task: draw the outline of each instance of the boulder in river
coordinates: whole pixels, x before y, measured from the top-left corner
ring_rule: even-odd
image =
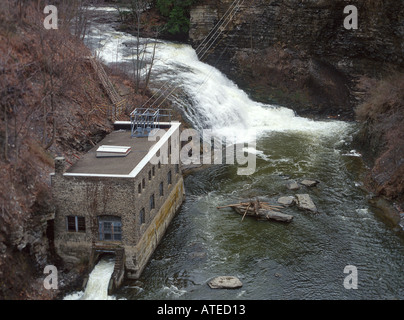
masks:
[[[223,208],[231,208],[241,215],[243,215],[242,222],[246,216],[253,217],[259,220],[271,220],[281,222],[290,222],[293,220],[293,216],[281,213],[281,209],[284,206],[278,206],[272,205],[266,202],[261,202],[257,200],[255,202],[253,201],[245,202],[241,202],[237,204],[226,205],[226,206],[217,207],[218,209]]]
[[[309,211],[314,213],[318,213],[317,207],[316,206],[309,195],[307,194],[296,194],[298,208],[304,210]]]
[[[276,201],[280,204],[286,206],[291,206],[295,204],[296,202],[296,198],[293,196],[283,196],[285,197],[281,197]]]
[[[316,186],[319,182],[318,180],[309,179],[305,179],[300,182],[300,184],[301,184],[307,187],[312,187]]]
[[[242,287],[242,283],[237,277],[231,276],[219,276],[209,281],[208,284],[212,289],[236,289]]]
[[[300,188],[299,184],[295,181],[291,180],[293,181],[289,181],[286,185],[286,187],[290,190],[299,190]]]

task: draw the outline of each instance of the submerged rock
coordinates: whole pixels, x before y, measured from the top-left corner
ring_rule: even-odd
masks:
[[[290,190],[299,190],[300,188],[299,184],[295,181],[289,181],[286,185],[286,187]]]
[[[203,251],[199,252],[193,252],[189,253],[189,257],[194,259],[201,258],[205,258],[206,256],[206,252],[202,252]]]
[[[297,205],[299,209],[306,210],[314,213],[318,213],[317,207],[316,206],[309,195],[307,194],[296,194],[297,201]]]
[[[209,281],[208,284],[212,289],[236,289],[242,287],[242,283],[237,277],[231,276],[219,276]]]

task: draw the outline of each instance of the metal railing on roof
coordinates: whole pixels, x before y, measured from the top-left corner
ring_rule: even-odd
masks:
[[[163,121],[162,119],[166,120],[163,122],[171,122],[171,109],[163,109],[141,108],[137,108],[130,114],[131,120],[131,137],[147,137],[152,133],[154,129],[160,129]]]

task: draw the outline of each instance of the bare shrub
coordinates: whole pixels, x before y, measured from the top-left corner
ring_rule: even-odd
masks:
[[[404,74],[395,71],[392,75],[381,80],[374,86],[370,86],[368,97],[356,110],[357,119],[363,121],[369,141],[364,141],[365,144],[374,145],[375,154],[373,156],[376,158],[370,174],[372,188],[379,194],[398,201],[404,202],[404,113]]]
[[[381,117],[385,117],[387,114],[391,115],[402,112],[404,107],[404,74],[400,73],[394,73],[394,74],[378,82],[376,86],[372,88],[369,96],[364,103],[361,104],[356,110],[356,115],[359,120],[364,121],[368,120],[375,121]]]

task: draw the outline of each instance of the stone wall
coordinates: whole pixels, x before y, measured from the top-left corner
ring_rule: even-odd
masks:
[[[82,263],[91,263],[90,258],[94,248],[104,248],[108,249],[125,248],[125,264],[127,275],[133,278],[139,277],[148,260],[162,237],[175,214],[183,202],[184,190],[181,165],[171,164],[171,157],[168,164],[157,164],[147,163],[135,178],[85,177],[68,176],[64,174],[64,160],[59,158],[55,162],[55,173],[52,177],[52,189],[55,208],[55,215],[54,228],[55,238],[54,242],[56,251],[68,266],[72,266]],[[99,241],[98,220],[99,216],[112,216],[121,218],[122,228],[122,241]],[[77,216],[85,218],[85,231],[73,232],[67,230],[67,216]],[[154,194],[155,208],[150,208],[150,198]],[[145,213],[143,222],[140,217],[140,213],[143,208]],[[163,184],[163,195],[160,195],[160,183]],[[168,183],[168,175],[171,171],[171,183]]]
[[[86,260],[90,257],[92,247],[94,243],[98,242],[98,217],[104,215],[121,217],[122,222],[122,235],[128,242],[135,243],[137,237],[138,237],[134,223],[129,224],[131,217],[137,215],[134,206],[132,205],[135,192],[135,186],[132,180],[126,179],[120,179],[69,177],[55,174],[52,178],[52,189],[55,206],[55,221],[54,226],[55,240],[54,240],[56,251],[68,265],[74,265]],[[66,220],[66,216],[79,216],[85,218],[85,232],[71,232],[67,231]]]
[[[133,279],[139,278],[147,263],[156,248],[162,239],[170,223],[182,204],[185,194],[183,178],[179,176],[179,179],[176,179],[176,183],[171,185],[168,191],[169,193],[167,197],[164,197],[164,203],[158,211],[154,218],[145,230],[140,241],[135,248],[131,246],[125,246],[127,277]]]

